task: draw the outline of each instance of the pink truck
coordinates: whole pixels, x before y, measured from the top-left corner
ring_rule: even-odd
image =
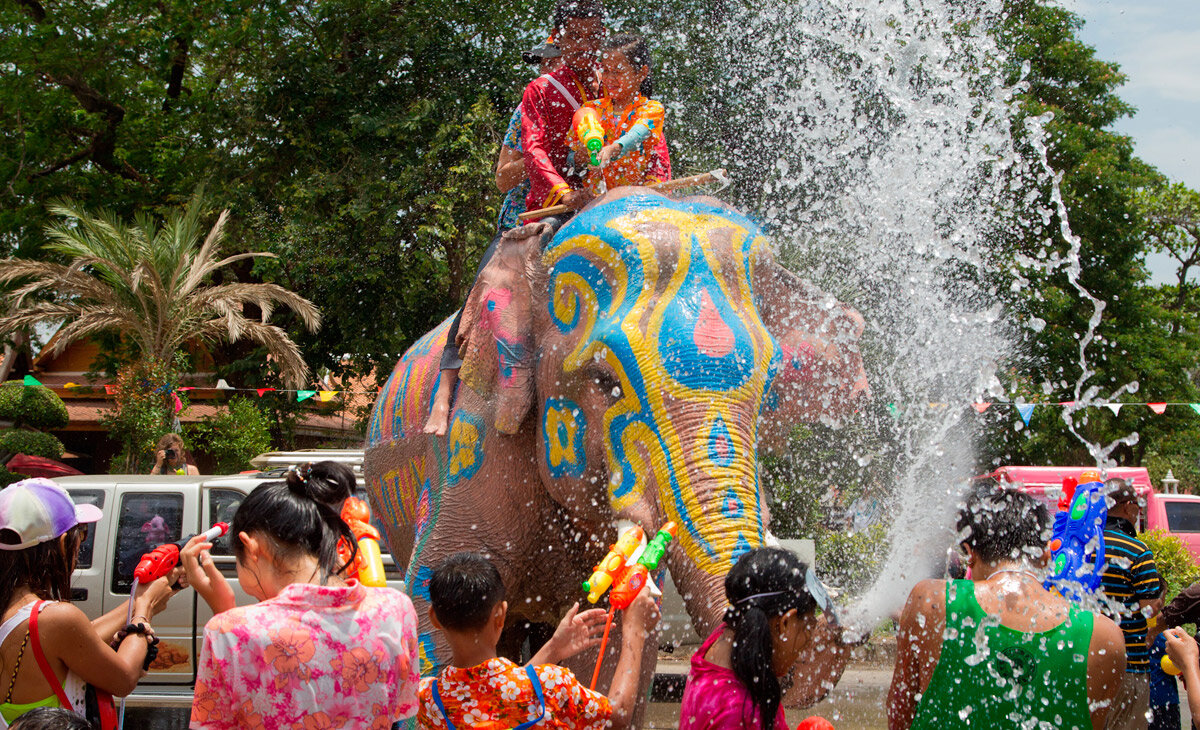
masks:
[[[1162,529],[1182,539],[1195,560],[1200,561],[1200,496],[1156,492],[1146,469],[1141,467],[1118,467],[1106,471],[1107,478],[1122,478],[1132,483],[1146,506],[1138,531]],[[1005,466],[983,476],[997,479],[1000,483],[1015,486],[1043,501],[1052,515],[1057,511],[1058,500],[1062,493],[1063,477],[1078,477],[1084,470],[1095,467],[1074,467],[1052,466],[1047,467]]]

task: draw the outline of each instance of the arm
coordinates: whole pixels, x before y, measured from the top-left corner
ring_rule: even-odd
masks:
[[[146,585],[139,585],[137,593],[133,598],[134,604],[132,615],[133,623],[147,623],[165,608],[169,599],[176,593],[171,587],[184,574],[180,568]],[[112,640],[117,632],[124,628],[129,614],[127,601],[91,622],[94,632],[106,643]]]
[[[557,664],[575,655],[600,643],[600,633],[605,622],[605,611],[601,609],[591,609],[578,613],[580,603],[576,602],[563,618],[554,634],[530,660],[526,666],[534,666],[546,664]]]
[[[1166,632],[1167,652],[1172,661],[1181,672],[1181,676],[1184,681],[1187,694],[1189,709],[1193,717],[1200,717],[1200,651],[1195,640],[1179,628],[1172,628]]]
[[[161,470],[165,460],[165,450],[158,450],[156,453],[156,460],[154,465],[148,473],[149,475],[161,474]]]
[[[623,730],[630,726],[638,694],[642,659],[646,639],[659,620],[659,609],[646,586],[642,590],[622,616],[622,647],[608,696],[613,712],[610,725],[617,730]]]
[[[915,716],[918,700],[916,696],[926,690],[940,655],[942,637],[945,627],[945,581],[925,580],[914,587],[901,615],[897,641],[897,658],[891,685],[886,700],[889,730],[905,730],[910,727]]]
[[[219,614],[235,606],[236,600],[229,583],[217,568],[208,552],[212,547],[212,543],[204,541],[202,534],[192,537],[180,552],[180,562],[186,572],[188,582],[208,604],[214,614]]]
[[[1157,569],[1153,554],[1148,548],[1130,568],[1131,578],[1135,596],[1138,600],[1142,614],[1148,618],[1162,611],[1164,586]],[[1147,639],[1152,639],[1157,632],[1155,630]]]
[[[1101,730],[1105,727],[1108,711],[1120,688],[1124,678],[1126,665],[1124,636],[1121,630],[1111,619],[1099,614],[1094,614],[1095,618],[1089,650],[1087,674],[1087,694],[1092,717],[1093,730]]]
[[[544,205],[553,205],[570,190],[569,186],[555,168],[547,152],[546,123],[544,116],[545,102],[545,90],[537,79],[526,87],[521,106],[523,115],[521,132],[524,166],[527,174],[536,187],[540,185],[552,191]]]
[[[498,157],[495,174],[496,185],[500,192],[506,193],[518,185],[525,177],[525,165],[522,151],[503,146]]]
[[[1168,628],[1175,627],[1190,623],[1195,623],[1200,620],[1200,581],[1186,588],[1177,595],[1174,600],[1163,609],[1162,618]]]
[[[74,672],[86,682],[119,697],[131,694],[143,673],[142,665],[148,651],[147,637],[131,634],[122,641],[115,651],[101,638],[85,615],[75,605],[59,602],[45,608],[39,618],[39,635],[47,657]]]

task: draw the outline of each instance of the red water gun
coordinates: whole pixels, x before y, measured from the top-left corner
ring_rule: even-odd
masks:
[[[193,535],[180,541],[162,544],[142,556],[134,571],[135,582],[140,585],[144,585],[166,575],[178,565],[180,552]],[[228,523],[219,522],[203,534],[205,542],[211,542],[227,533],[229,528]]]

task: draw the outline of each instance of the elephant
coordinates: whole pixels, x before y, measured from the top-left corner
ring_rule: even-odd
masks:
[[[544,222],[508,231],[464,304],[458,342],[463,362],[456,401],[445,438],[422,434],[450,319],[420,338],[401,358],[378,397],[368,429],[364,473],[398,564],[407,561],[407,584],[420,616],[422,671],[428,673],[447,657],[427,618],[429,577],[441,559],[462,549],[485,553],[498,567],[506,586],[510,627],[524,621],[554,624],[582,593],[579,586],[616,537],[615,520],[637,522],[650,534],[668,519],[679,525],[665,562],[701,636],[716,628],[725,608],[723,577],[741,554],[772,541],[756,450],[783,442],[794,423],[851,414],[868,389],[858,342],[864,326],[858,313],[799,279],[776,262],[769,241],[751,219],[712,197],[673,199],[646,188],[619,188],[588,205],[551,237]],[[785,702],[794,707],[812,705],[835,684],[849,655],[836,626],[826,623],[798,664]],[[620,640],[613,637],[599,689],[610,681]],[[590,676],[596,650],[570,664],[579,676]],[[643,682],[649,682],[657,656],[650,650],[643,664]]]

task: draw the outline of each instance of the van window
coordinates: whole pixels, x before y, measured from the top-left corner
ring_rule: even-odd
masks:
[[[242,491],[223,489],[213,489],[208,491],[208,508],[206,525],[210,526],[218,522],[231,523],[236,510],[246,496]],[[225,535],[214,541],[210,554],[215,555],[233,555],[229,535]]]
[[[142,555],[163,543],[180,540],[182,536],[183,495],[179,493],[135,493],[122,496],[117,531],[117,541],[112,582],[112,592],[118,594],[129,594],[133,578],[133,573]]]
[[[92,566],[95,538],[96,524],[88,526],[87,536],[81,545],[76,566],[77,569],[86,569]],[[73,501],[77,504],[91,504],[103,510],[104,502],[104,492],[99,490],[68,490]]]
[[[1200,502],[1167,500],[1165,506],[1169,532],[1189,533],[1200,532]]]

